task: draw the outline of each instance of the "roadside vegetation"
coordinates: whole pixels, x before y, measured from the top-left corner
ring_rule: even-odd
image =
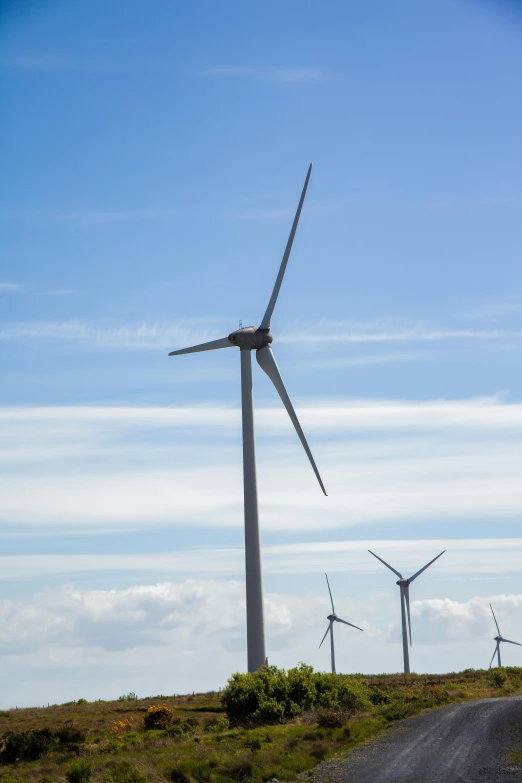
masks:
[[[273,780],[290,781],[332,756],[343,755],[401,719],[429,709],[477,698],[504,696],[522,692],[522,668],[511,667],[440,675],[334,675],[316,672],[304,664],[287,672],[268,666],[254,674],[234,674],[223,692],[188,696],[139,699],[132,693],[113,702],[88,702],[84,699],[46,708],[14,709],[0,712],[0,783],[199,783],[260,783]]]

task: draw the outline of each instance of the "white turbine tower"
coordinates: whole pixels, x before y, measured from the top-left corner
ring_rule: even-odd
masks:
[[[409,631],[409,642],[411,647],[411,625],[409,595],[409,586],[413,581],[445,552],[444,550],[412,576],[406,579],[397,571],[382,559],[370,550],[367,550],[395,574],[400,578],[396,583],[400,588],[402,629],[404,668],[404,674],[410,673],[410,669],[408,643],[408,629]]]
[[[310,165],[275,284],[266,311],[258,328],[251,326],[238,329],[222,339],[171,352],[168,356],[232,347],[240,348],[241,371],[244,501],[247,631],[248,671],[253,672],[266,663],[262,575],[258,511],[253,409],[251,353],[255,349],[257,362],[272,381],[288,413],[321,487],[322,491],[326,495],[323,483],[283,382],[271,348],[273,338],[270,332],[270,323],[287,265],[306,193],[312,167]]]
[[[511,641],[506,639],[501,636],[500,630],[491,603],[489,603],[498,632],[498,636],[494,637],[494,639],[496,642],[496,647],[493,654],[489,667],[490,669],[496,654],[497,656],[497,662],[499,667],[501,666],[500,643],[503,642],[514,644],[518,646],[522,646],[522,644]]]
[[[331,661],[332,673],[336,673],[335,661],[334,638],[333,628],[334,622],[339,622],[362,631],[364,630],[338,617],[335,612],[333,599],[327,574],[325,574],[332,607],[332,613],[327,617],[329,624],[324,636],[319,646],[319,650],[329,632],[330,634],[331,656]]]

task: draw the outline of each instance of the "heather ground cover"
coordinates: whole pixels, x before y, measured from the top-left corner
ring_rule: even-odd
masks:
[[[522,692],[522,669],[513,667],[438,675],[404,675],[352,676],[315,673],[309,667],[301,666],[287,672],[270,667],[254,675],[234,675],[223,693],[137,699],[132,694],[112,702],[77,702],[43,708],[15,709],[0,712],[0,783],[166,783],[227,783],[237,781],[293,780],[327,758],[344,754],[385,730],[396,721],[441,706],[479,698],[504,696]]]

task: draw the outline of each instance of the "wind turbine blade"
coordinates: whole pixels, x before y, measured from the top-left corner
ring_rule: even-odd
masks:
[[[499,636],[501,635],[497,620],[492,607],[491,603],[489,604],[492,612],[497,629]]]
[[[331,601],[332,609],[332,611],[335,615],[335,612],[332,594],[331,591],[328,578],[326,572],[325,575],[327,583]]]
[[[515,641],[508,640],[504,638],[502,638],[502,642],[505,642],[517,645],[518,646],[522,646],[522,644],[514,642]]]
[[[401,574],[393,568],[385,561],[370,550],[367,550],[387,567],[401,579],[403,578]]]
[[[275,284],[268,306],[261,323],[260,329],[269,329],[271,318],[278,296],[287,265],[304,201],[312,168],[312,164],[310,164],[294,220]]]
[[[434,558],[417,572],[407,580],[409,585],[415,579],[433,563],[443,554],[444,554],[445,550],[444,549],[441,553]]]
[[[336,621],[347,625],[351,627],[355,628],[359,630],[363,631],[365,630],[361,628],[338,617],[336,617]]]
[[[168,355],[173,356],[217,349],[223,348],[234,347],[227,337],[224,338],[208,342],[194,346],[170,352]]]
[[[499,648],[499,642],[497,642],[493,655],[488,668],[491,668],[491,666]]]
[[[263,348],[257,350],[255,355],[260,366],[272,381],[288,413],[311,464],[322,490],[325,495],[327,494],[309,447],[285,387],[272,351],[269,344]]]
[[[332,623],[330,622],[326,631],[319,646],[319,650],[322,645],[331,628]]]
[[[408,628],[409,632],[410,646],[412,646],[411,625],[410,609],[409,596],[409,584],[404,586],[404,592],[406,605],[407,615]]]

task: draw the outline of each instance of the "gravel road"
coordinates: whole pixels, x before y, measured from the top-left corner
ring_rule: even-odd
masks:
[[[522,722],[522,696],[509,698],[485,699],[441,709],[397,723],[381,738],[354,751],[345,759],[325,762],[314,770],[314,783],[503,783],[522,782],[522,766],[510,760],[510,751],[518,741],[520,750],[520,726]]]

